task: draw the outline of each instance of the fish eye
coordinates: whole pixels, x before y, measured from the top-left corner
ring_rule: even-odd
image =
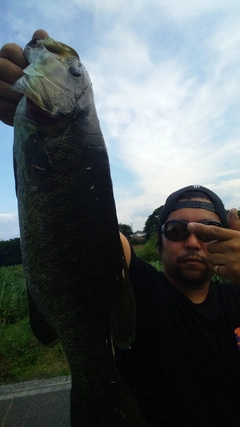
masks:
[[[79,68],[80,67],[75,66],[71,65],[73,66],[70,66],[69,71],[71,74],[72,75],[75,77],[79,77],[81,76],[81,72]]]
[[[30,46],[36,46],[37,45],[39,40],[41,39],[37,38],[34,38],[27,44]]]

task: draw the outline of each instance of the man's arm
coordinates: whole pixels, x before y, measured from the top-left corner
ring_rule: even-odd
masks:
[[[13,126],[13,119],[15,112],[17,106],[22,96],[22,95],[14,91],[12,91],[11,87],[23,74],[23,70],[28,64],[25,58],[23,53],[23,49],[19,46],[13,43],[9,43],[4,45],[0,51],[0,120],[8,125]],[[46,32],[42,30],[38,30],[33,34],[33,38],[43,38],[49,36]]]
[[[120,238],[121,240],[124,253],[127,266],[128,267],[129,267],[131,259],[131,250],[130,245],[126,237],[121,233],[120,234]]]

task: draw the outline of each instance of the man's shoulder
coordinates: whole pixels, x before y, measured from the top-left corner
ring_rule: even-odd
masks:
[[[147,262],[140,258],[136,256],[136,255],[132,249],[131,262],[129,268],[129,273],[132,284],[134,289],[135,295],[138,298],[148,299],[152,295],[158,292],[162,293],[164,286],[165,279],[163,273]]]
[[[240,286],[235,284],[232,282],[228,280],[219,278],[219,279],[214,280],[213,278],[211,281],[211,285],[214,290],[217,291],[219,290],[225,292],[233,292],[240,293]]]
[[[212,295],[218,295],[219,298],[222,298],[222,300],[228,303],[231,301],[233,301],[239,305],[240,303],[240,286],[233,283],[227,280],[221,279],[223,280],[212,280],[211,283],[211,291]]]
[[[131,249],[132,253],[131,254],[131,260],[129,268],[130,275],[134,275],[133,276],[137,275],[139,279],[144,277],[144,280],[148,279],[152,280],[153,279],[158,281],[160,280],[164,280],[164,277],[162,273],[157,267],[137,256],[133,249]]]

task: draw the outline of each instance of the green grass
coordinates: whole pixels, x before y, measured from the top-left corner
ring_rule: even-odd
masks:
[[[46,347],[40,344],[33,335],[29,324],[28,315],[28,307],[26,293],[25,283],[22,266],[16,266],[12,267],[1,267],[0,270],[0,384],[5,384],[15,382],[37,379],[42,379],[69,374],[69,369],[61,345],[59,344],[52,348]]]
[[[139,247],[134,248],[137,255],[137,256],[150,263],[153,261],[159,261],[159,255],[157,251],[156,238],[156,236],[154,235],[143,245],[142,245]]]
[[[28,307],[26,295],[26,289],[22,265],[17,266],[3,267],[0,268],[0,323],[3,327],[3,325],[11,323],[15,323],[25,317],[28,313]]]
[[[5,325],[0,332],[0,384],[5,384],[15,382],[37,379],[42,379],[69,374],[69,369],[61,345],[59,344],[52,348],[46,347],[40,344],[33,335],[29,323],[28,318],[25,318],[13,325]]]

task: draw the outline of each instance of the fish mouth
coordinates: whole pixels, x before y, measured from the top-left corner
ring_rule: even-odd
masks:
[[[78,107],[81,98],[83,97],[82,105],[88,98],[85,94],[85,85],[83,82],[84,78],[83,67],[77,53],[73,49],[62,43],[56,42],[49,38],[42,39],[44,40],[34,39],[30,41],[24,50],[24,54],[29,64],[24,70],[23,76],[13,84],[12,89],[23,94],[27,97],[26,107],[28,111],[26,111],[27,118],[38,123],[47,124],[52,124],[55,118],[58,120],[64,116],[68,116],[72,114],[74,109]]]
[[[26,118],[30,120],[39,124],[48,125],[53,125],[61,119],[61,117],[54,117],[49,113],[41,108],[36,104],[28,97],[26,97],[26,107],[25,114]]]
[[[74,57],[79,58],[78,54],[74,49],[67,45],[61,42],[57,42],[51,38],[47,37],[43,39],[36,38],[32,39],[26,46],[25,49],[25,56],[28,58],[29,53],[28,52],[32,49],[36,49],[42,46],[43,48],[43,46],[50,52],[54,54],[58,55],[62,57],[69,58]]]

